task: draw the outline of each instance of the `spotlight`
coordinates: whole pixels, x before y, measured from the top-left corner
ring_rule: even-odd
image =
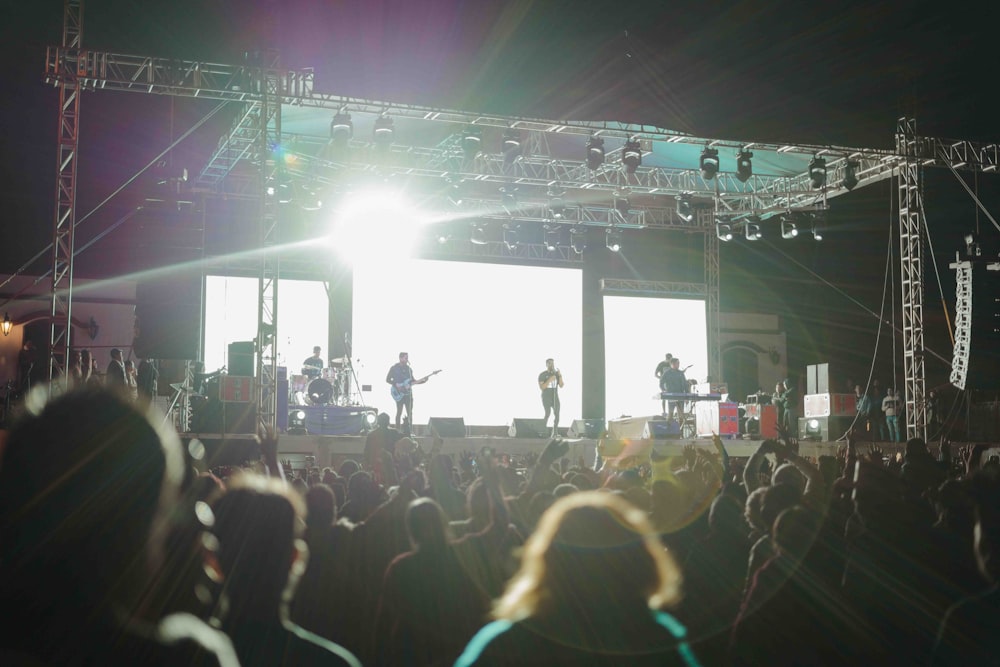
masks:
[[[846,160],[844,168],[844,174],[842,182],[843,187],[850,191],[851,191],[857,186],[859,182],[856,174],[856,170],[858,166],[858,162],[851,160]]]
[[[587,163],[590,170],[595,170],[602,165],[605,159],[604,139],[595,135],[589,138],[587,145]]]
[[[331,123],[330,133],[331,141],[339,147],[344,147],[353,136],[353,124],[350,113],[346,112],[346,108],[341,108],[335,115]]]
[[[547,251],[552,252],[556,251],[562,239],[562,231],[559,225],[553,225],[545,224],[543,227],[544,231],[543,238],[545,247]]]
[[[509,165],[521,156],[522,151],[521,146],[521,137],[519,132],[513,128],[507,128],[503,134],[502,147],[505,165]]]
[[[392,118],[384,114],[375,119],[373,134],[375,144],[386,148],[390,146],[392,142],[394,134],[394,123]]]
[[[306,412],[300,409],[297,408],[289,410],[288,421],[287,434],[306,435],[307,431],[305,425]]]
[[[513,186],[503,186],[500,188],[501,198],[501,205],[508,214],[512,214],[517,208],[517,196],[518,188]]]
[[[519,231],[516,225],[509,223],[505,223],[503,226],[503,241],[507,248],[513,250],[519,243]]]
[[[702,178],[706,180],[710,180],[715,177],[719,169],[720,163],[717,149],[707,147],[701,152],[699,164]]]
[[[364,429],[367,433],[374,430],[377,428],[377,416],[373,409],[372,410],[366,411],[363,418],[364,425]]]
[[[587,246],[587,240],[586,229],[581,227],[572,227],[570,231],[570,238],[573,251],[582,255]]]
[[[812,220],[811,231],[815,241],[821,241],[823,238],[822,232],[823,222],[823,217],[817,213],[812,213],[811,216]]]
[[[796,224],[790,215],[785,214],[781,218],[781,234],[783,239],[790,239],[795,238],[798,234],[798,230]]]
[[[752,161],[753,153],[746,150],[742,150],[737,154],[736,165],[737,180],[745,183],[752,175]]]
[[[821,424],[819,420],[815,418],[811,418],[806,421],[806,440],[822,440],[822,433]]]
[[[452,239],[449,234],[443,231],[438,233],[436,238],[438,243],[439,244],[443,245],[447,243]]]
[[[565,192],[559,189],[553,189],[548,191],[548,195],[550,199],[548,206],[549,213],[554,220],[561,220],[565,218],[566,210],[566,204],[564,198]]]
[[[486,237],[485,226],[481,224],[473,224],[470,236],[470,242],[475,245],[486,245],[488,241]]]
[[[606,245],[607,249],[613,252],[620,252],[622,245],[622,240],[621,231],[613,227],[609,227],[606,232]]]
[[[814,189],[820,189],[826,184],[827,171],[825,159],[818,157],[814,157],[809,164],[808,171],[810,182]]]
[[[482,132],[480,127],[472,126],[465,129],[461,140],[463,153],[466,161],[471,162],[478,156],[481,150],[482,138]]]
[[[626,173],[633,174],[642,162],[642,153],[641,144],[638,137],[633,134],[625,143],[622,155],[622,163],[626,166]]]
[[[731,241],[733,237],[732,226],[728,223],[717,221],[716,224],[716,234],[718,239],[725,242]]]
[[[686,222],[690,222],[695,218],[690,195],[686,194],[683,194],[676,197],[676,212],[679,218]]]
[[[756,216],[751,216],[745,220],[745,236],[748,241],[753,241],[761,239],[762,235],[760,223],[760,218]]]

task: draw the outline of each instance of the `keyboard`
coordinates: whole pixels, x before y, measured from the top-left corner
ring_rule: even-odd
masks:
[[[705,394],[681,393],[661,392],[658,396],[654,397],[658,400],[677,401],[721,401],[721,394]]]

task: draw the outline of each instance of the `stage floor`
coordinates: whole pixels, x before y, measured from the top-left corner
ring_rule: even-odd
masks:
[[[312,457],[315,467],[336,467],[348,459],[360,460],[363,454],[365,435],[341,435],[335,436],[282,434],[279,439],[279,459],[290,461],[294,468],[305,467],[306,457]],[[531,452],[540,453],[549,439],[519,438],[496,435],[443,438],[442,452],[457,458],[463,452],[478,452],[484,447],[491,447],[498,453],[519,457]],[[257,458],[256,445],[248,435],[183,434],[184,440],[201,439],[206,447],[206,462],[209,467],[220,465],[235,465],[244,460]],[[653,446],[666,455],[681,455],[684,446],[692,444],[700,448],[713,448],[711,438],[664,440],[645,440],[637,438],[609,441],[605,443],[605,450],[609,460],[623,453],[628,456],[647,457]],[[593,466],[599,441],[595,439],[566,437],[570,444],[568,458],[575,463],[581,458],[589,466]],[[823,455],[835,455],[844,443],[801,441],[800,454],[811,458]],[[762,440],[732,439],[723,441],[728,454],[733,457],[748,457],[757,450]],[[432,437],[419,435],[414,438],[426,452],[431,450]],[[884,452],[892,453],[903,443],[878,443]]]

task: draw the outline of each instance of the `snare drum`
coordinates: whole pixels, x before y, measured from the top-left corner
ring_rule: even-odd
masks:
[[[335,383],[339,372],[339,369],[328,367],[322,369],[321,378],[331,383]]]

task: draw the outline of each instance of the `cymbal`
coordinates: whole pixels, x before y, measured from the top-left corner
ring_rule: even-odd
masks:
[[[346,357],[342,357],[331,359],[330,362],[331,365],[346,365],[350,361],[349,357],[344,356]]]

